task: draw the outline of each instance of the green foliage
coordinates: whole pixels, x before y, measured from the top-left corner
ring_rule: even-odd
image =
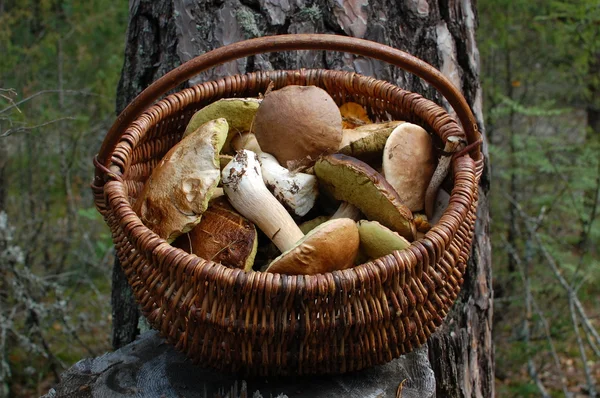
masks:
[[[533,0],[487,0],[479,3],[480,27],[477,38],[481,55],[486,125],[493,171],[491,203],[495,288],[497,293],[495,335],[498,374],[507,374],[511,382],[499,384],[500,397],[539,396],[538,388],[529,378],[527,361],[531,359],[540,366],[548,362],[548,338],[541,325],[546,320],[559,357],[580,362],[566,294],[549,266],[543,250],[548,252],[559,267],[561,276],[578,288],[577,293],[582,302],[599,294],[600,273],[598,269],[599,255],[596,243],[600,241],[600,227],[597,192],[600,184],[600,130],[589,124],[594,112],[599,112],[600,74],[600,8],[596,0],[567,0],[555,1]],[[561,386],[555,382],[561,376],[552,361],[542,382],[559,392]],[[541,313],[531,312],[525,300],[524,276],[535,301],[542,309]],[[539,246],[528,228],[534,225],[543,245]],[[598,311],[598,300],[592,300],[586,309],[593,313]],[[521,263],[515,262],[510,250],[515,252]],[[581,369],[577,377],[585,384]],[[529,333],[524,327],[527,320]]]
[[[114,118],[115,98],[123,57],[128,8],[127,2],[103,0],[80,1],[66,0],[9,0],[3,2],[3,11],[0,15],[0,115],[0,177],[4,190],[0,190],[0,210],[5,211],[14,228],[14,242],[22,251],[22,260],[16,268],[2,269],[2,278],[9,282],[20,276],[45,283],[22,304],[24,309],[15,314],[8,331],[5,349],[0,351],[0,360],[9,372],[0,372],[0,386],[10,389],[13,395],[34,396],[38,385],[78,359],[104,351],[108,346],[108,335],[111,251],[112,244],[108,228],[93,205],[89,183],[93,175],[92,159]],[[15,290],[2,290],[7,300],[16,306],[20,299]],[[27,331],[32,314],[37,314],[39,332]],[[0,306],[0,316],[4,316],[7,307]]]

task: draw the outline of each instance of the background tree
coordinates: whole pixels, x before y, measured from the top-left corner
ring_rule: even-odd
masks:
[[[127,6],[121,2],[98,0],[83,2],[68,0],[0,0],[0,185],[0,396],[37,396],[46,392],[49,384],[58,381],[62,371],[83,356],[95,355],[109,348],[110,308],[108,304],[110,281],[105,271],[112,256],[109,231],[94,208],[88,186],[92,168],[90,162],[113,118],[115,97],[124,46],[123,36],[126,28]]]
[[[137,0],[131,2],[124,66],[118,91],[117,106],[119,111],[145,87],[170,70],[195,56],[220,46],[253,37],[289,33],[333,33],[368,39],[399,48],[425,60],[439,69],[459,87],[474,110],[482,129],[482,96],[479,83],[479,56],[475,39],[477,20],[475,6],[469,1],[439,0],[399,1],[377,0],[366,2],[316,0],[288,2],[226,0],[222,1],[190,2]],[[488,228],[488,204],[486,195],[489,184],[489,172],[483,175],[477,229],[473,252],[463,290],[444,326],[429,340],[429,351],[437,381],[437,396],[450,397],[492,396],[494,388],[491,336],[492,295],[490,286],[491,256]],[[432,88],[415,77],[378,61],[346,54],[303,51],[297,52],[259,55],[225,64],[193,79],[190,84],[226,75],[269,69],[323,68],[352,70],[392,82],[404,88],[418,92],[440,103],[445,102]],[[116,265],[113,276],[113,342],[116,347],[128,343],[138,332],[138,315],[132,306],[131,293],[124,294],[126,284],[120,268]]]
[[[597,332],[598,296],[598,256],[597,243],[600,238],[598,215],[600,180],[600,132],[598,124],[599,96],[598,58],[600,46],[600,8],[597,1],[499,1],[480,2],[481,27],[478,34],[482,52],[486,125],[493,164],[494,198],[491,209],[493,222],[496,311],[494,334],[496,343],[498,392],[501,396],[549,396],[554,390],[567,396],[577,392],[596,397],[600,340]]]

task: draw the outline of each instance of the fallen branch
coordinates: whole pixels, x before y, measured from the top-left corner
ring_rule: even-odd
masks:
[[[584,371],[588,388],[588,395],[593,398],[597,397],[595,386],[595,381],[588,364],[587,356],[584,348],[579,329],[576,312],[574,308],[574,304],[572,298],[569,302],[570,314],[571,312],[571,318],[577,341]]]
[[[79,95],[88,96],[101,96],[94,93],[84,91],[76,90],[42,90],[32,95],[17,102],[13,101],[12,105],[0,110],[0,114],[4,113],[12,109],[17,108],[18,110],[18,106],[39,96],[44,94],[53,93],[58,93]]]
[[[545,336],[548,342],[557,372],[560,377],[561,385],[563,392],[567,398],[572,396],[567,387],[565,382],[566,378],[561,366],[560,362],[550,331],[548,323],[532,294],[529,285],[529,280],[526,276],[524,267],[520,257],[513,246],[504,238],[505,246],[513,258],[519,269],[522,280],[526,287],[526,304],[528,308],[527,316],[530,316],[531,307],[533,307],[543,324]],[[528,361],[528,371],[543,397],[550,397],[547,392],[543,384],[539,378],[535,365],[530,358]],[[526,335],[527,342],[529,342],[529,329],[527,326]],[[541,222],[541,216],[537,219]]]
[[[562,275],[559,267],[550,253],[549,253],[536,230],[527,221],[525,224],[531,237],[535,242],[542,253],[552,272],[563,288],[567,291],[569,299],[573,301],[573,304],[576,309],[584,330],[593,337],[594,345],[592,347],[596,356],[600,358],[600,354],[597,349],[597,346],[600,345],[600,336],[597,331],[591,323],[586,313],[573,288]],[[531,218],[513,198],[507,195],[506,196],[508,199],[518,211],[524,219],[530,220]]]
[[[46,126],[52,124],[66,120],[75,120],[75,118],[73,117],[64,117],[62,118],[61,118],[42,123],[37,125],[31,126],[20,127],[6,130],[0,137],[6,137],[11,135],[17,133],[25,131],[32,130]]]

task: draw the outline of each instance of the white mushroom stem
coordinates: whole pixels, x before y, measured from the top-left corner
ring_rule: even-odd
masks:
[[[280,165],[275,157],[261,151],[254,134],[243,134],[238,136],[232,141],[232,145],[235,150],[247,149],[257,153],[261,165],[262,177],[265,184],[279,202],[296,215],[301,217],[307,214],[312,208],[318,195],[318,181],[316,177],[312,175],[298,172],[293,172]]]
[[[293,247],[296,242],[302,239],[304,235],[286,210],[269,191],[264,184],[257,155],[253,151],[243,150],[238,152],[232,161],[222,170],[222,181],[224,191],[233,207],[242,215],[259,227],[273,242],[282,253]]]
[[[255,135],[252,133],[241,133],[243,134],[238,134],[232,139],[231,144],[232,148],[236,151],[239,151],[245,149],[249,150],[258,154],[262,153],[260,146],[257,141]]]
[[[303,216],[307,214],[314,205],[318,192],[318,182],[316,176],[303,173],[294,173],[279,165],[275,157],[266,153],[262,153],[258,155],[261,165],[261,169],[264,183],[271,189],[275,197],[283,204],[298,216]]]
[[[432,219],[435,205],[435,201],[439,189],[450,170],[452,157],[459,147],[461,142],[460,138],[456,136],[449,136],[445,144],[444,151],[444,155],[441,156],[439,160],[436,168],[425,193],[425,213],[428,219]]]
[[[330,219],[349,218],[355,221],[359,221],[361,218],[361,211],[355,206],[347,202],[342,202],[336,211]]]

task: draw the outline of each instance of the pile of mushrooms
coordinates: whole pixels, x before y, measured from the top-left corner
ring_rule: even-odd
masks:
[[[191,119],[180,142],[171,149],[154,169],[134,205],[134,210],[145,225],[174,246],[225,266],[246,270],[291,274],[315,274],[345,269],[405,249],[436,223],[447,204],[449,195],[441,188],[449,171],[451,154],[462,144],[456,137],[450,137],[442,151],[436,150],[432,136],[422,127],[403,121],[372,122],[364,107],[349,101],[339,107],[327,92],[317,87],[293,85],[269,92],[259,98],[232,98],[219,100],[199,110]]]

